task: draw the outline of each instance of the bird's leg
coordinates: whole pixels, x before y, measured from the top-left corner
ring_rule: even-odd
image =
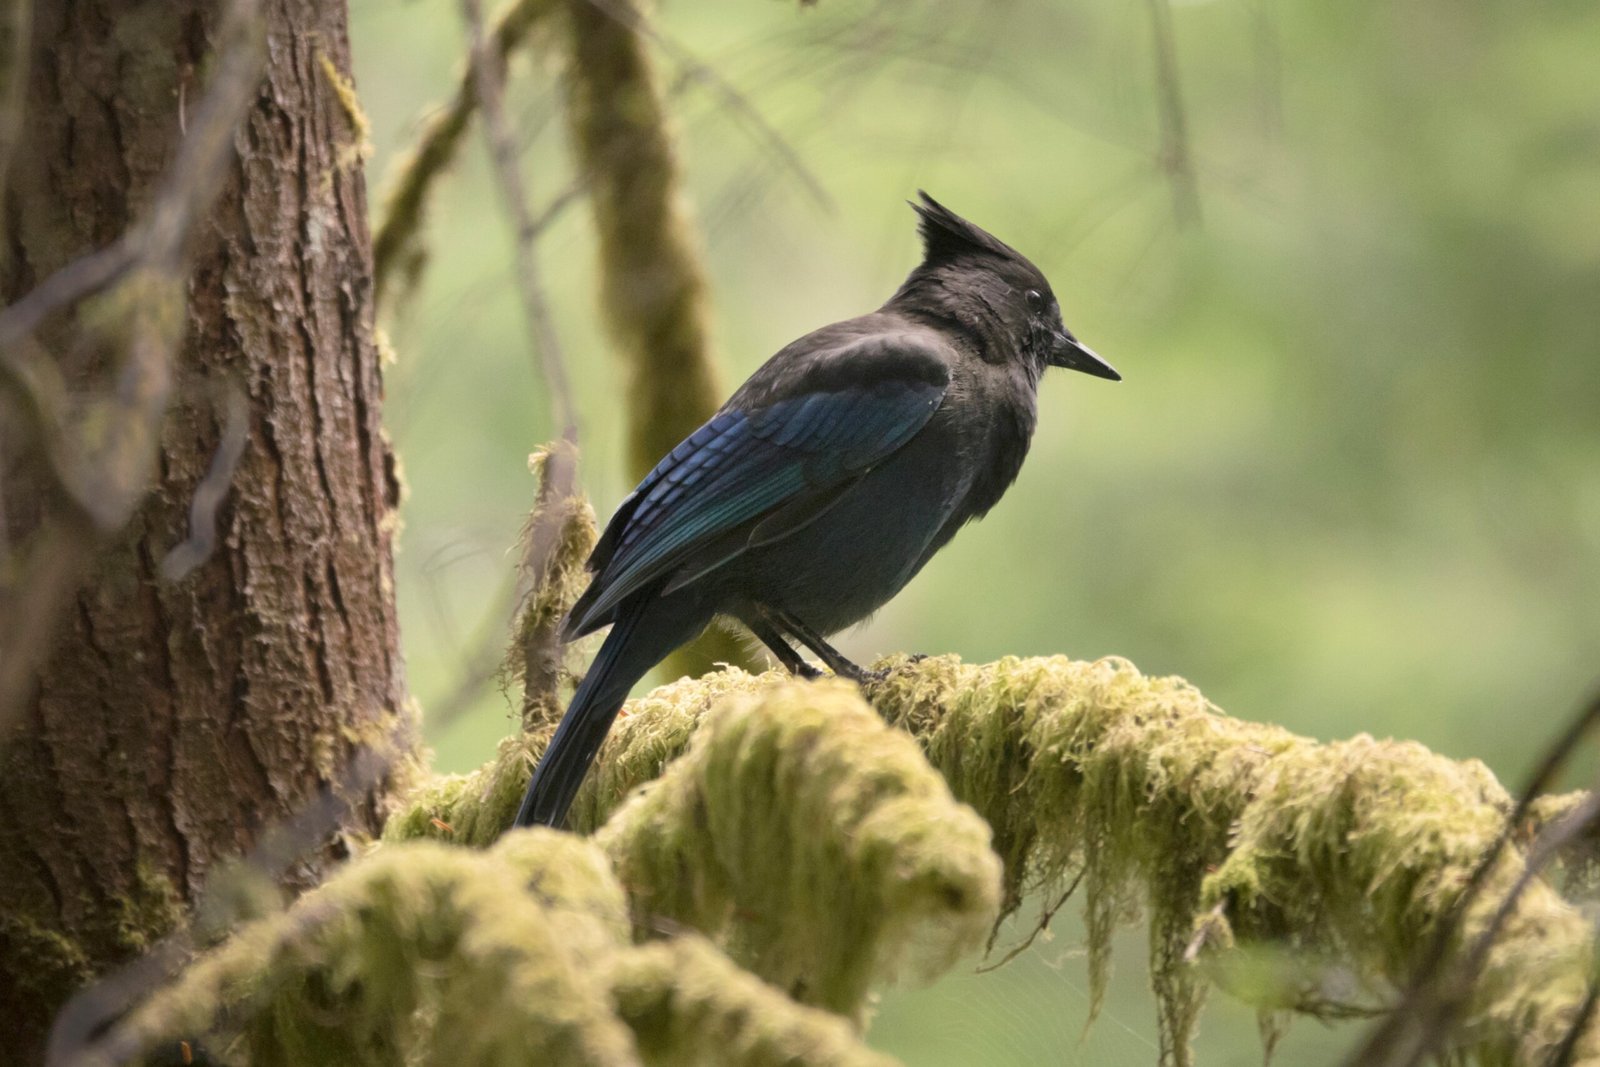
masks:
[[[783,667],[796,676],[807,679],[815,679],[822,676],[822,672],[805,661],[788,643],[768,619],[764,612],[757,612],[752,619],[743,620],[746,627],[768,648]]]
[[[847,678],[859,684],[878,679],[876,674],[861,667],[847,658],[801,620],[791,614],[780,609],[769,609],[769,617],[793,637],[819,657],[825,665],[837,675]]]

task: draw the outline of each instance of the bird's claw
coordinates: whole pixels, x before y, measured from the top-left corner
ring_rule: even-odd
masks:
[[[891,673],[889,668],[867,669],[852,665],[848,670],[835,670],[838,676],[846,678],[864,688],[878,685],[886,681]]]

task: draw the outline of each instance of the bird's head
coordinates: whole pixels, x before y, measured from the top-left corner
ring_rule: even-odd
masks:
[[[1080,341],[1063,325],[1060,309],[1048,282],[1036,266],[1018,251],[919,191],[920,203],[913,202],[925,248],[924,258],[895,296],[893,303],[935,316],[977,336],[982,357],[994,363],[1019,358],[1032,367],[1059,366],[1112,380],[1121,380],[1118,372]]]

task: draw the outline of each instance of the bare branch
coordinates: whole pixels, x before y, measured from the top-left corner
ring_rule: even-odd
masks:
[[[519,157],[503,111],[503,57],[492,53],[485,31],[479,0],[461,0],[471,40],[471,68],[475,73],[474,87],[484,117],[486,133],[502,195],[515,227],[515,244],[519,290],[555,418],[563,439],[575,448],[577,443],[577,418],[560,343],[545,296],[534,245],[537,228],[526,201]]]
[[[380,306],[396,271],[416,272],[415,262],[421,254],[416,238],[434,182],[453,161],[471,117],[478,106],[479,52],[475,48],[450,102],[428,121],[416,146],[401,169],[386,198],[383,215],[375,229],[373,244],[375,291]],[[500,15],[489,35],[489,52],[502,70],[513,53],[524,43],[533,27],[554,8],[553,0],[518,0]]]

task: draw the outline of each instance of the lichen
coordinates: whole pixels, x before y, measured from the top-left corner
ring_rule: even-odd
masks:
[[[348,170],[364,162],[372,153],[370,121],[361,105],[353,82],[350,77],[342,72],[331,57],[319,51],[317,56],[320,68],[328,82],[351,130],[351,140],[339,148],[336,166],[339,171]]]

